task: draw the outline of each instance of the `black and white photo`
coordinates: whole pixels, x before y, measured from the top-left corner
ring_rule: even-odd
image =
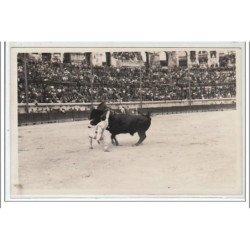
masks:
[[[231,199],[240,200],[244,199],[244,85],[244,45],[240,43],[211,43],[207,45],[199,44],[154,45],[118,46],[95,45],[83,46],[68,43],[64,46],[25,44],[9,46],[9,107],[10,147],[7,180],[8,199],[54,199],[59,198],[76,199],[133,199],[137,200],[144,199]]]

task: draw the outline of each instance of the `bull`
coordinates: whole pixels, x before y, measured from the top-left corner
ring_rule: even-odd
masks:
[[[146,115],[142,114],[137,115],[127,114],[115,114],[115,113],[111,111],[109,117],[109,125],[107,129],[111,134],[111,140],[112,144],[118,146],[119,144],[116,138],[116,135],[124,133],[128,133],[133,136],[137,132],[139,136],[138,142],[134,145],[137,146],[139,145],[145,140],[146,136],[146,132],[149,128],[151,124],[151,118],[149,112]],[[106,102],[102,102],[96,109],[92,109],[91,113],[90,114],[90,124],[93,125],[97,125],[101,120],[104,115],[105,117],[107,110],[108,112],[108,108],[105,103]]]

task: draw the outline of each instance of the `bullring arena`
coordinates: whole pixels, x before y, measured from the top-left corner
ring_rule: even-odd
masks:
[[[93,151],[88,148],[88,120],[62,123],[44,124],[18,127],[19,182],[23,187],[15,191],[17,195],[37,196],[42,195],[149,195],[233,195],[242,193],[241,179],[241,143],[237,120],[239,113],[235,110],[225,110],[227,111],[187,113],[164,115],[153,115],[151,126],[147,132],[147,137],[142,146],[131,147],[138,139],[138,135],[131,136],[126,134],[116,136],[121,146],[110,146],[110,152],[104,152],[99,144],[95,143]]]
[[[244,192],[242,154],[242,118],[241,83],[238,77],[240,68],[236,63],[240,55],[238,49],[224,48],[193,48],[118,48],[114,49],[102,48],[80,48],[73,50],[56,48],[36,50],[28,50],[24,53],[13,52],[16,59],[12,73],[12,99],[17,101],[17,109],[13,106],[13,126],[17,127],[19,133],[12,131],[12,141],[18,140],[18,148],[13,146],[14,154],[10,176],[11,198],[81,197],[111,197],[116,196],[131,197],[175,197],[198,196],[207,197],[241,197]],[[138,135],[122,134],[116,135],[121,146],[113,146],[110,141],[109,152],[104,152],[103,147],[94,140],[94,149],[89,149],[88,128],[90,114],[103,100],[114,113],[142,114],[151,113],[151,125],[146,133],[147,137],[141,146],[133,146],[138,140]],[[115,126],[134,126],[128,123],[118,121]]]

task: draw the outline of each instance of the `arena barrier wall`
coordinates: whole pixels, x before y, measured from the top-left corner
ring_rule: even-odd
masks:
[[[126,111],[129,113],[136,113],[140,112],[145,113],[149,111],[152,114],[169,114],[187,112],[198,112],[213,111],[231,109],[236,109],[236,102],[235,98],[226,98],[222,99],[186,100],[164,101],[154,101],[132,102],[125,102],[107,103],[109,107],[115,111],[119,112],[121,106],[125,107]],[[69,121],[78,121],[88,119],[91,109],[91,103],[67,103],[63,104],[59,103],[40,103],[36,104],[29,104],[27,113],[27,104],[18,104],[18,126],[32,124],[51,123]],[[92,105],[96,108],[100,103],[95,103]]]

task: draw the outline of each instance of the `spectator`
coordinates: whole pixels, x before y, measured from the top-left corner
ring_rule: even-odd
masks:
[[[29,60],[27,64],[28,96],[29,103],[86,103],[91,102],[92,96],[94,102],[106,101],[109,102],[116,102],[137,101],[141,100],[150,101],[173,100],[200,99],[223,98],[236,97],[236,74],[235,67],[205,67],[194,66],[188,70],[183,67],[175,67],[170,69],[158,67],[153,68],[141,69],[134,67],[122,67],[118,68],[97,66],[93,67],[93,75],[90,68],[86,63],[78,64],[63,63],[58,61],[53,62],[40,60]],[[26,103],[26,96],[23,64],[21,58],[18,61],[18,103]],[[114,57],[123,60],[141,60],[139,53],[118,52],[113,54]],[[93,80],[93,88],[92,93],[90,85]],[[189,84],[191,88],[189,93]]]

